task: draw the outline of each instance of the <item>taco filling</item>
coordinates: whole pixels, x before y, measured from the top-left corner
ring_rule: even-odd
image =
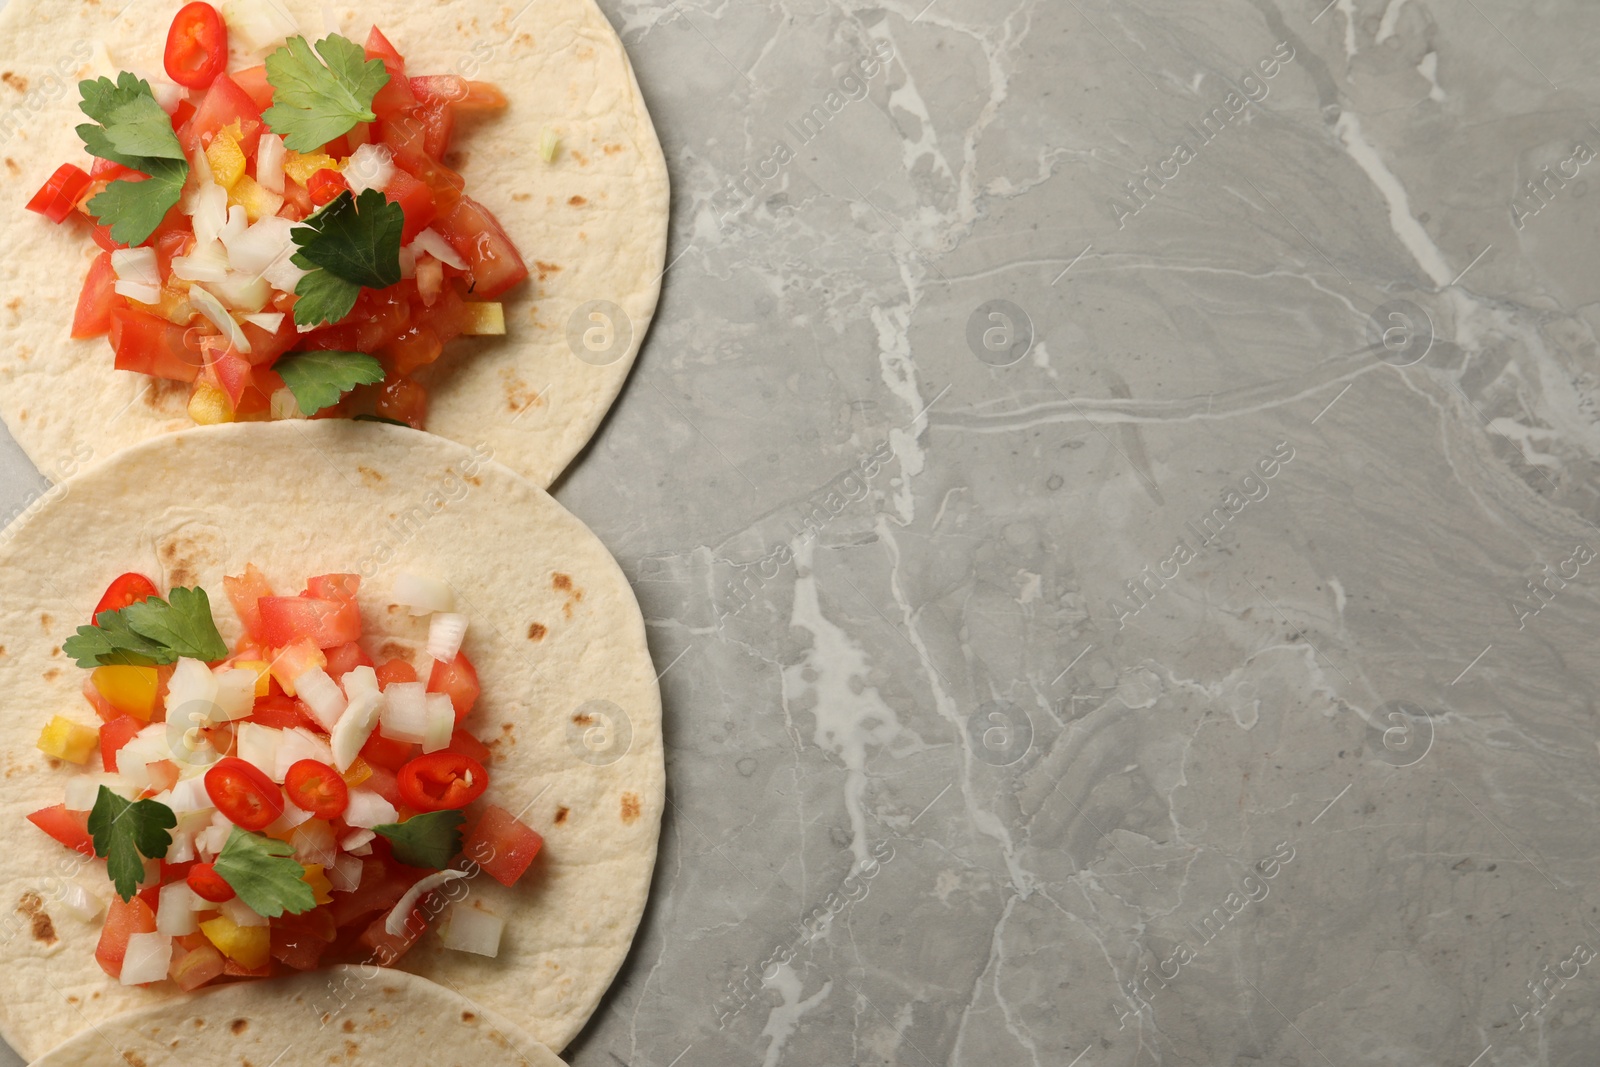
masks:
[[[74,219],[101,249],[87,273],[73,321],[73,338],[109,337],[116,368],[193,385],[187,411],[200,424],[320,416],[373,418],[424,427],[428,393],[418,376],[458,337],[505,334],[504,308],[495,300],[529,275],[517,248],[491,212],[467,194],[463,177],[446,164],[458,118],[502,111],[508,100],[495,86],[450,75],[409,76],[404,58],[376,26],[362,45],[334,33],[311,44],[274,5],[239,0],[223,5],[231,19],[206,2],[181,8],[168,33],[162,81],[127,72],[80,83],[81,109],[90,121],[75,128],[93,164],[64,163],[26,206],[58,225]],[[236,54],[265,55],[265,63],[229,70],[230,40]]]
[[[81,879],[64,905],[88,921],[107,910],[95,955],[104,971],[127,986],[170,980],[186,992],[228,977],[261,977],[346,961],[391,965],[421,938],[443,906],[471,891],[465,880],[485,873],[507,887],[518,883],[542,848],[542,837],[491,799],[490,750],[465,727],[480,693],[476,671],[461,646],[468,627],[446,583],[402,574],[393,594],[414,615],[429,615],[427,678],[402,657],[375,662],[364,647],[357,575],[312,577],[300,595],[279,596],[254,566],[223,583],[246,631],[231,651],[218,633],[204,589],[177,587],[164,598],[142,574],[122,575],[62,650],[88,672],[82,690],[101,720],[98,730],[58,714],[44,726],[37,747],[51,758],[85,767],[68,782],[62,803],[31,813],[28,821],[70,849],[106,861],[109,901],[97,877]],[[503,922],[476,902],[452,908],[439,933],[446,948],[497,956]]]

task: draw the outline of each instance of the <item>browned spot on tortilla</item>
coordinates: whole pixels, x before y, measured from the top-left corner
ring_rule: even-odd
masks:
[[[0,80],[20,93],[26,93],[28,89],[28,83],[27,79],[12,72],[8,71],[0,74]]]
[[[575,195],[569,198],[568,203],[569,206],[580,207],[587,204],[587,199],[580,195]]]
[[[398,659],[409,662],[410,653],[407,648],[394,641],[386,641],[379,649],[380,656],[384,659]]]
[[[345,1040],[345,1053],[347,1058],[350,1063],[354,1063],[358,1062],[357,1057],[360,1045],[353,1040]]]
[[[514,372],[508,368],[501,371],[501,376],[504,386],[508,411],[519,414],[534,406],[543,406],[544,402],[538,390],[519,378]]]
[[[20,173],[20,167],[11,157],[6,157],[5,163],[9,171],[14,174]]]
[[[554,817],[554,823],[560,825],[564,823],[568,817],[570,811],[566,806],[559,807]]]
[[[576,150],[572,150],[570,153],[574,159],[576,159],[580,166],[587,166],[588,161],[584,154]]]
[[[530,34],[525,32],[518,35],[516,39],[516,43],[523,46],[531,48],[535,42],[535,38]]]
[[[61,650],[60,646],[55,646],[57,647],[52,648],[50,655],[53,657],[61,655]]]
[[[466,476],[465,480],[475,487],[481,487],[483,483],[481,478],[475,475]]]
[[[63,761],[60,760],[53,756],[51,757],[47,757],[47,764],[53,769],[58,769],[64,765]]]
[[[558,265],[535,260],[535,265],[537,270],[539,281],[544,281],[549,274],[558,273],[563,269]]]
[[[203,1029],[206,1025],[204,1018],[196,1018],[192,1021],[196,1030]]]
[[[129,1067],[148,1067],[147,1062],[142,1056],[130,1050],[123,1050],[122,1057]]]
[[[573,587],[571,577],[563,573],[558,572],[553,575],[553,588],[559,591],[570,591]]]
[[[468,1023],[474,1022],[477,1017],[472,1011],[462,1011],[461,1016],[462,1021]]]
[[[356,1025],[355,1020],[347,1018],[342,1025],[343,1032],[350,1033],[355,1031]]]
[[[51,615],[47,613],[41,613],[40,620],[42,629],[47,631],[51,625],[53,620]]]
[[[15,312],[20,309],[22,302],[21,297],[15,298],[7,302],[6,306],[8,310]]]
[[[580,712],[574,715],[572,720],[574,724],[581,726],[590,726],[594,721],[594,717],[588,714]]]
[[[621,796],[621,819],[624,824],[630,824],[638,820],[641,814],[640,799],[636,793],[624,792]]]
[[[623,146],[619,144],[608,144],[602,147],[606,155],[613,155],[624,150]]]
[[[69,1003],[75,1005],[80,1003],[80,998],[75,995],[68,995],[66,999],[67,999]]]
[[[50,668],[49,670],[45,671],[43,676],[46,681],[54,681],[61,676],[61,672],[59,668]]]
[[[532,194],[523,192],[513,193],[511,198],[515,202],[525,202],[530,199]]]
[[[534,622],[529,625],[527,633],[528,639],[534,641],[542,641],[549,631],[542,623]]]
[[[364,483],[370,486],[375,486],[384,482],[384,476],[379,472],[364,465],[358,466],[358,472],[361,476]]]
[[[16,911],[28,917],[31,923],[31,933],[35,940],[47,945],[55,944],[57,939],[52,920],[44,908],[42,897],[36,892],[26,892],[20,899]]]

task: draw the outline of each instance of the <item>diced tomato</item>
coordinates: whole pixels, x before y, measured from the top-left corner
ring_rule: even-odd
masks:
[[[332,600],[353,600],[358,596],[361,580],[359,575],[347,573],[334,573],[308,578],[303,595],[311,597]]]
[[[264,597],[272,597],[274,593],[264,574],[253,564],[248,564],[244,574],[236,577],[225,576],[223,580],[224,587],[236,612],[251,638],[261,645],[269,644],[263,636],[258,601]]]
[[[95,607],[91,623],[98,626],[98,618],[101,613],[108,611],[119,611],[133,604],[159,595],[155,585],[143,575],[130,571],[113,580]]]
[[[480,299],[491,300],[509,290],[527,277],[529,271],[516,248],[491,212],[469,197],[462,196],[452,212],[436,220],[434,227],[468,263],[473,281],[473,295]]]
[[[349,805],[349,792],[346,784],[335,768],[314,759],[303,759],[296,762],[289,768],[285,779],[284,790],[295,805],[321,819],[333,819],[343,814]]]
[[[279,213],[281,217],[288,218],[292,221],[301,221],[310,215],[315,207],[307,189],[295,180],[286,176],[284,189],[285,203]]]
[[[103,251],[93,261],[80,294],[70,335],[74,338],[83,339],[107,334],[111,326],[111,313],[118,300],[114,287],[116,279],[109,251]]]
[[[93,842],[87,826],[88,812],[69,811],[63,803],[31,813],[27,817],[28,821],[68,848],[89,856],[94,856]]]
[[[372,103],[372,111],[381,118],[405,111],[415,106],[417,102],[405,73],[405,63],[403,58],[377,27],[373,27],[366,42],[365,54],[366,60],[381,59],[389,76],[389,81],[375,96]]]
[[[463,808],[482,795],[488,785],[488,775],[481,763],[459,753],[446,750],[417,757],[408,762],[398,773],[399,790],[406,806],[420,812]]]
[[[421,875],[381,857],[376,855],[364,858],[362,876],[356,889],[351,892],[336,891],[332,893],[331,914],[337,926],[343,929],[353,920],[380,910],[392,908]]]
[[[279,649],[271,661],[270,669],[273,676],[286,694],[297,695],[293,692],[295,680],[312,668],[320,669],[326,666],[326,657],[318,646],[309,638],[301,638]]]
[[[117,754],[123,746],[148,724],[130,715],[119,715],[100,727],[100,747],[103,771],[114,773],[118,771]]]
[[[215,903],[222,903],[233,898],[236,894],[234,888],[216,872],[213,864],[201,862],[191,867],[186,876],[186,881],[190,888],[204,900]]]
[[[81,689],[82,693],[99,716],[103,722],[110,722],[125,714],[102,695],[93,682],[93,671],[84,677]]]
[[[240,147],[247,159],[255,156],[263,126],[261,110],[249,94],[224,72],[217,75],[187,126],[186,147],[192,150],[208,146],[218,131],[233,123],[239,123],[241,132]],[[180,132],[180,140],[184,140],[184,134]]]
[[[279,729],[302,727],[321,730],[321,726],[315,720],[306,705],[300,700],[286,696],[279,692],[257,699],[251,714],[247,717],[247,721]]]
[[[309,179],[308,191],[311,204],[320,207],[330,203],[341,194],[350,190],[349,184],[340,172],[330,169],[321,169],[314,172]]]
[[[115,896],[111,901],[95,954],[97,962],[113,978],[120,977],[129,939],[134,933],[152,933],[156,931],[156,918],[153,909],[141,898],[137,896],[125,902]]]
[[[264,978],[271,977],[273,973],[273,963],[271,958],[259,968],[248,968],[231,958],[224,956],[224,976],[250,978]]]
[[[192,2],[180,9],[169,30],[164,53],[164,67],[169,77],[178,84],[191,89],[204,90],[226,69],[228,57],[228,38],[226,26],[217,10],[210,3]]]
[[[324,669],[335,681],[340,681],[346,673],[358,666],[374,666],[373,660],[357,641],[330,649],[326,651],[327,665]]]
[[[360,945],[369,952],[372,960],[382,966],[391,966],[415,945],[427,928],[426,919],[420,909],[413,909],[401,935],[393,935],[387,932],[387,915],[383,915],[374,920],[360,938]]]
[[[198,343],[199,331],[192,340],[189,327],[180,326],[150,314],[129,308],[114,308],[111,313],[110,340],[115,353],[114,368],[144,373],[159,378],[193,383],[198,378],[203,362]]]
[[[111,227],[97,223],[91,230],[91,236],[96,245],[108,252],[120,250],[129,247],[114,240],[111,236]]]
[[[302,971],[316,969],[336,933],[331,913],[327,908],[318,908],[301,915],[286,914],[272,923],[270,938],[271,954],[274,959],[295,970]],[[311,917],[321,916],[320,921]]]
[[[282,790],[269,778],[252,764],[234,757],[224,757],[207,771],[204,778],[207,793],[219,812],[235,824],[247,830],[262,830],[283,814],[284,806]]]
[[[396,773],[388,768],[377,764],[372,764],[369,758],[371,775],[362,787],[374,791],[398,808],[405,802],[400,790]]]
[[[298,342],[299,338],[292,316],[287,315],[276,332],[272,333],[252,323],[242,323],[241,327],[251,347],[249,354],[243,354],[243,358],[258,369],[258,379],[260,370],[269,367]]]
[[[184,947],[182,954],[175,950],[173,963],[168,974],[178,987],[185,992],[192,992],[224,974],[225,968],[225,959],[217,949],[207,942],[192,948]]]
[[[196,104],[187,99],[181,99],[171,116],[171,123],[175,132],[181,131],[190,121],[197,112]]]
[[[375,405],[375,412],[382,417],[395,419],[417,429],[424,427],[428,406],[428,396],[425,388],[410,378],[398,376],[405,373],[397,368],[394,376],[387,380],[379,387]],[[386,353],[393,352],[394,348],[390,346]]]
[[[451,663],[435,662],[431,672],[427,688],[428,692],[449,694],[457,722],[461,722],[471,711],[481,691],[479,680],[474,666],[464,652],[459,652]]]
[[[102,179],[110,181],[135,173],[129,168],[113,161],[96,157],[91,165],[89,173],[91,179]]]
[[[513,886],[524,874],[542,848],[543,838],[506,809],[496,805],[489,805],[464,841],[463,855],[477,864],[494,879],[507,886]]]
[[[360,752],[361,757],[375,768],[383,768],[397,773],[415,755],[416,745],[410,742],[405,742],[384,737],[379,728],[372,731]]]
[[[330,648],[356,641],[362,635],[359,608],[352,600],[331,600],[309,597],[274,597],[262,597],[258,602],[261,615],[263,639],[269,645],[275,647],[287,646],[302,638],[308,639],[319,648]]]
[[[452,211],[463,195],[466,183],[462,176],[427,153],[426,127],[421,123],[408,118],[380,123],[376,127],[379,142],[393,149],[396,166],[426,184],[433,193],[438,211],[442,216]]]
[[[492,753],[490,748],[468,731],[459,728],[454,731],[448,750],[465,756],[485,765],[489,760]]]
[[[404,214],[404,227],[402,233],[402,244],[408,244],[424,229],[432,223],[438,212],[433,193],[426,184],[399,168],[395,168],[394,173],[384,191],[386,197],[401,206]]]
[[[230,76],[234,81],[252,100],[263,113],[272,106],[274,90],[269,82],[265,64],[233,72]]]
[[[63,164],[26,205],[27,209],[43,215],[58,224],[64,221],[88,191],[92,183],[92,177],[74,164]]]
[[[197,861],[187,861],[179,863],[170,863],[163,859],[159,861],[159,884],[163,886],[175,881],[186,880],[189,872],[195,866]]]
[[[395,683],[416,682],[418,678],[416,671],[410,662],[397,658],[387,660],[376,668],[376,674],[381,690],[389,685]]]
[[[456,110],[464,113],[497,111],[505,108],[509,103],[504,93],[491,83],[467,80],[455,75],[433,75],[410,78],[413,93],[421,104],[428,105],[444,103],[452,105]]]
[[[254,386],[253,366],[244,358],[229,348],[221,351],[208,349],[205,377],[219,387],[227,397],[229,410],[237,412],[246,391]]]

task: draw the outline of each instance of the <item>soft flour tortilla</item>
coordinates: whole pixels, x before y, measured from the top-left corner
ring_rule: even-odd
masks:
[[[448,989],[401,972],[344,967],[320,973],[224,987],[125,1014],[97,1024],[35,1061],[33,1067],[220,1067],[304,1064],[421,1064],[437,1067],[562,1067],[562,1061],[507,1020]],[[325,986],[330,978],[352,989],[341,1011],[335,1014],[324,1008]]]
[[[558,1052],[587,1020],[628,952],[651,880],[665,795],[659,692],[639,608],[620,568],[589,530],[540,489],[480,454],[432,435],[379,424],[327,421],[198,429],[154,439],[56,487],[54,494],[0,536],[0,685],[9,712],[1,719],[0,864],[0,1034],[29,1057],[114,1014],[177,994],[120,986],[92,958],[100,922],[79,922],[58,907],[63,876],[75,876],[110,898],[102,863],[86,863],[26,822],[27,813],[62,801],[65,784],[85,769],[54,763],[34,748],[43,724],[57,712],[89,726],[99,722],[80,692],[84,672],[59,651],[117,573],[143,571],[162,588],[199,584],[209,592],[219,627],[230,643],[242,632],[220,581],[253,561],[286,593],[317,573],[357,572],[370,653],[408,656],[424,667],[427,620],[387,605],[396,575],[406,571],[450,582],[471,625],[464,647],[479,670],[483,693],[466,726],[493,747],[491,797],[544,835],[546,847],[519,886],[508,889],[481,875],[471,880],[466,906],[484,906],[507,921],[501,952],[495,960],[444,949],[432,929],[399,963],[507,1016]]]
[[[406,56],[411,74],[452,73],[497,84],[511,100],[507,111],[459,124],[453,163],[466,177],[468,194],[494,211],[523,254],[533,275],[506,298],[507,337],[454,341],[433,372],[428,430],[468,444],[487,439],[502,462],[547,487],[589,440],[624,382],[655,310],[666,249],[669,186],[664,159],[622,43],[592,0],[430,0],[426,3],[375,0],[366,4],[325,5],[340,31],[361,41],[375,22]],[[164,39],[180,0],[35,0],[11,0],[0,13],[0,249],[0,415],[34,463],[53,481],[151,436],[194,426],[186,411],[190,386],[117,370],[106,338],[70,339],[73,310],[96,247],[78,220],[58,227],[22,207],[62,162],[90,163],[73,128],[87,120],[78,108],[80,77],[114,76],[118,68],[160,77]],[[325,36],[324,5],[310,0],[283,0],[310,38]],[[610,335],[583,307],[604,300],[623,311]],[[560,152],[549,165],[540,158],[541,130],[560,135]],[[232,67],[261,60],[236,53]]]

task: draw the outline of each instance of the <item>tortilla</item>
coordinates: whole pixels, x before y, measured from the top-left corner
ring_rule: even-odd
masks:
[[[118,1016],[81,1033],[34,1062],[34,1067],[192,1067],[223,1064],[426,1063],[433,1067],[562,1067],[562,1061],[503,1017],[443,987],[401,972],[346,967],[264,982],[232,985]],[[350,988],[350,999],[335,1013],[323,1001],[328,977]]]
[[[326,5],[343,33],[362,39],[375,21],[406,57],[410,74],[456,74],[497,84],[511,100],[507,111],[460,124],[451,160],[467,179],[467,193],[496,214],[526,259],[532,276],[506,297],[507,337],[458,339],[431,370],[428,430],[461,442],[489,441],[500,460],[545,488],[586,444],[622,387],[655,310],[666,251],[669,193],[664,158],[622,43],[592,0],[438,0],[425,4],[376,0],[368,4]],[[191,386],[115,369],[106,338],[70,339],[74,306],[97,247],[80,221],[57,226],[22,207],[64,161],[90,165],[74,127],[87,121],[78,108],[78,79],[126,70],[161,77],[163,43],[178,0],[11,0],[0,12],[0,245],[0,418],[38,468],[53,482],[149,437],[194,426],[186,407]],[[315,0],[283,0],[309,36],[325,36],[324,6]],[[546,128],[561,139],[553,162],[542,161],[539,141]],[[261,60],[236,51],[230,69]]]
[[[642,914],[654,865],[665,791],[660,698],[639,608],[621,569],[589,530],[542,491],[481,453],[421,432],[376,424],[323,420],[196,429],[152,439],[63,484],[0,537],[0,681],[10,712],[0,722],[5,788],[0,793],[0,1033],[25,1056],[35,1056],[93,1023],[176,994],[176,988],[130,989],[107,977],[93,959],[100,921],[80,922],[59,907],[64,877],[75,876],[111,897],[102,863],[84,861],[25,821],[27,813],[61,802],[67,780],[84,769],[54,763],[35,748],[43,724],[57,712],[88,726],[99,722],[79,691],[85,674],[59,649],[121,572],[142,571],[162,589],[199,584],[208,591],[219,628],[230,644],[243,632],[220,582],[253,562],[282,590],[297,589],[311,574],[360,573],[360,600],[371,653],[408,656],[424,667],[428,619],[385,606],[399,572],[449,581],[471,623],[464,648],[477,666],[483,693],[465,725],[493,747],[489,799],[516,813],[545,837],[545,849],[516,888],[474,877],[466,904],[486,907],[507,921],[499,957],[491,959],[444,949],[432,930],[398,963],[508,1017],[557,1052],[581,1029],[622,963]]]

